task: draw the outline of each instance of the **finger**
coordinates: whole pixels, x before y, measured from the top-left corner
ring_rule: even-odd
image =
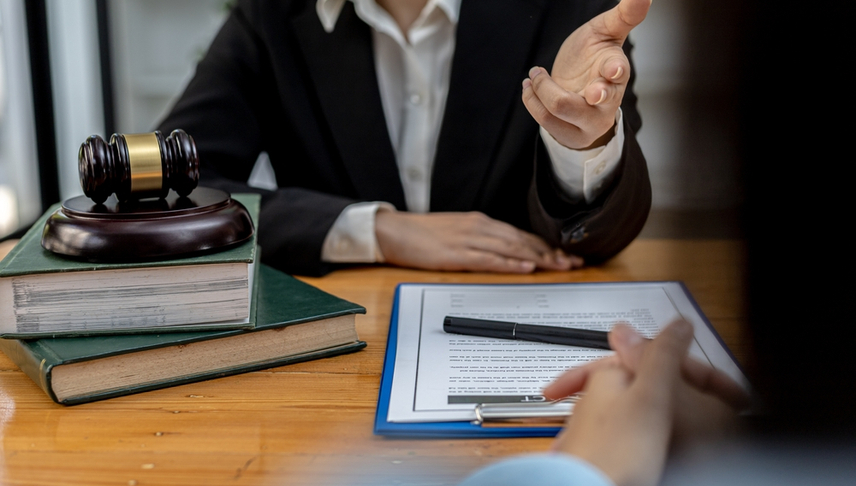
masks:
[[[553,250],[542,238],[527,232],[523,231],[508,223],[494,219],[480,212],[471,212],[466,214],[467,220],[465,224],[469,226],[469,229],[479,234],[493,237],[502,240],[519,242],[531,247],[535,251],[539,253],[548,253]]]
[[[584,100],[590,105],[594,106],[604,104],[609,104],[612,97],[614,97],[615,88],[611,86],[603,79],[598,79],[589,84],[584,91]]]
[[[751,399],[747,391],[741,386],[724,373],[687,356],[682,366],[682,375],[686,381],[699,391],[715,396],[736,410],[743,410],[749,407]]]
[[[464,245],[477,250],[485,250],[505,257],[534,262],[538,267],[559,270],[568,270],[573,263],[570,259],[557,259],[554,251],[543,239],[533,234],[521,230],[509,224],[492,219],[480,213],[474,213],[469,227],[477,234],[467,236]]]
[[[587,436],[584,429],[594,427],[602,428],[596,424],[603,421],[603,415],[597,420],[599,410],[609,407],[611,402],[622,399],[620,394],[626,390],[632,376],[616,362],[607,362],[607,360],[601,360],[597,362],[600,366],[589,375],[589,379],[583,384],[586,394],[586,398],[575,405],[574,413],[568,416],[564,427],[550,449],[557,452],[561,451],[581,456],[582,450],[575,451],[575,445],[570,443]],[[583,442],[589,441],[583,438]]]
[[[490,224],[484,225],[480,230],[482,236],[498,241],[506,243],[510,249],[515,250],[519,248],[534,252],[535,254],[544,256],[552,254],[553,250],[542,238],[514,227],[508,224],[491,220]]]
[[[616,108],[621,104],[629,77],[630,65],[621,49],[616,48],[616,54],[605,58],[600,64],[597,74],[584,90],[584,98],[589,105]]]
[[[610,347],[627,367],[633,371],[637,371],[644,347],[647,340],[642,336],[630,325],[619,321],[610,331],[608,336]]]
[[[552,259],[555,253],[553,248],[541,237],[531,233],[515,228],[514,228],[516,237],[520,239],[537,251],[545,255],[549,255]]]
[[[624,41],[632,29],[641,23],[645,19],[652,0],[622,0],[617,6],[601,15],[603,34],[615,39],[620,42]]]
[[[443,264],[438,269],[442,270],[457,271],[474,271],[500,273],[514,273],[518,274],[534,272],[536,265],[532,260],[524,260],[513,258],[508,258],[488,251],[469,249],[462,250],[454,250],[451,254],[447,256]]]
[[[557,247],[554,251],[555,259],[561,263],[564,261],[569,261],[569,269],[574,269],[583,267],[586,264],[583,258],[576,255],[568,254],[561,249]]]
[[[634,384],[652,400],[659,402],[671,399],[671,392],[681,375],[681,367],[693,335],[693,330],[691,325],[685,321],[679,320],[667,325],[652,342],[644,346],[644,351]]]
[[[582,391],[587,395],[596,395],[601,399],[607,396],[614,395],[618,392],[625,390],[632,381],[633,376],[619,363],[612,361],[606,361],[596,368],[590,371],[588,378]]]
[[[583,390],[590,376],[598,370],[614,367],[620,361],[614,356],[611,356],[592,362],[580,367],[571,369],[565,372],[558,377],[543,390],[543,395],[549,399],[554,400],[564,398],[579,392]]]
[[[584,263],[583,258],[573,255],[568,255],[559,248],[552,248],[539,236],[518,229],[520,236],[531,243],[533,247],[548,249],[541,254],[543,260],[536,262],[540,268],[555,270],[568,270],[581,267]]]
[[[589,147],[598,137],[609,129],[610,123],[614,123],[614,119],[602,116],[597,117],[588,125],[586,130],[556,116],[544,105],[534,92],[531,82],[528,78],[523,81],[522,99],[525,106],[535,121],[541,126],[557,141],[568,148],[580,150]],[[579,117],[580,122],[583,123],[589,118]],[[588,104],[584,97],[583,104]],[[593,109],[589,106],[589,110]]]
[[[610,83],[621,85],[625,85],[630,79],[631,66],[623,50],[616,48],[615,54],[607,57],[601,62],[599,72],[600,76]]]
[[[586,136],[579,127],[560,119],[551,113],[537,97],[531,87],[531,82],[528,78],[524,80],[522,97],[525,108],[526,107],[533,119],[561,144],[570,148],[579,149],[585,147],[584,138]]]
[[[686,355],[681,364],[681,374],[688,384],[699,391],[713,395],[737,410],[741,410],[749,406],[751,400],[747,391],[740,385],[724,373]],[[610,333],[609,338],[611,347],[624,366],[633,371],[639,369],[646,340],[631,327],[623,324],[617,324]]]
[[[543,67],[534,67],[530,70],[529,77],[531,84],[532,94],[537,97],[546,113],[538,114],[543,116],[549,114],[563,121],[578,127],[588,126],[587,120],[600,114],[591,109],[592,104],[588,102],[583,96],[566,90],[555,82]],[[533,115],[538,121],[538,116]]]
[[[527,242],[520,239],[510,240],[488,235],[471,235],[464,243],[468,249],[478,252],[486,252],[497,256],[501,258],[531,262],[536,266],[550,266],[554,264],[551,261],[550,250],[543,252],[538,249],[529,246]]]
[[[615,111],[623,98],[624,86],[610,83],[603,80],[596,81],[588,85],[581,95],[567,91],[556,83],[542,68],[535,67],[530,72],[533,77],[528,84],[524,83],[523,101],[534,118],[560,143],[572,149],[585,149],[614,126]]]

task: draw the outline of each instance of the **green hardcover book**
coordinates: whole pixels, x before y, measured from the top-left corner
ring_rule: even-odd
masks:
[[[41,236],[47,219],[56,207],[44,214],[0,263],[0,337],[28,338],[104,334],[246,328],[252,327],[250,311],[257,246],[256,236],[241,244],[222,251],[186,258],[135,263],[93,263],[67,258],[45,250],[41,245]],[[238,194],[231,196],[246,207],[254,221],[258,220],[260,196],[252,194]]]
[[[271,367],[356,351],[366,346],[359,340],[355,327],[355,313],[365,313],[365,308],[329,294],[265,265],[260,265],[255,300],[256,326],[250,330],[242,330],[39,339],[33,340],[0,339],[0,349],[57,403],[71,405]]]

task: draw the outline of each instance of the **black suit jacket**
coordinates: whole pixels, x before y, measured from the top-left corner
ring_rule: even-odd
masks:
[[[370,28],[356,16],[352,2],[347,2],[332,33],[325,32],[315,11],[316,0],[244,1],[234,8],[177,104],[158,129],[165,132],[181,127],[195,138],[202,165],[201,184],[238,192],[251,190],[264,193],[258,234],[264,262],[292,273],[319,274],[336,267],[319,261],[325,235],[345,206],[357,201],[386,201],[403,210],[407,208],[386,126],[375,72]],[[610,5],[587,0],[464,0],[461,7],[448,96],[432,176],[431,211],[477,211],[540,234],[549,242],[596,263],[622,250],[640,231],[650,207],[650,186],[646,166],[634,136],[640,125],[634,93],[629,88],[623,104],[626,139],[621,165],[613,185],[593,205],[569,204],[558,189],[535,123],[521,102],[521,83],[532,65],[551,66],[560,44],[574,29]],[[268,152],[280,190],[273,192],[250,189],[245,183],[261,150]]]

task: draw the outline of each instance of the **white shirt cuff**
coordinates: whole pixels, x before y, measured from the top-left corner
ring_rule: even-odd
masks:
[[[540,134],[551,160],[553,170],[561,187],[570,200],[575,203],[583,201],[590,203],[596,199],[611,182],[621,158],[624,141],[624,132],[622,120],[623,115],[620,108],[616,113],[615,134],[606,145],[588,150],[576,150],[565,147],[553,138],[542,126]]]
[[[375,214],[380,207],[396,210],[391,204],[383,202],[362,202],[349,205],[340,214],[326,236],[322,248],[321,261],[343,263],[363,263],[384,262],[375,234]]]

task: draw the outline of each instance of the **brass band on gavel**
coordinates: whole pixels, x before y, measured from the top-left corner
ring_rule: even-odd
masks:
[[[158,131],[141,134],[112,134],[109,144],[97,135],[92,135],[82,144],[79,153],[79,172],[81,185],[85,195],[97,203],[103,203],[113,192],[120,201],[156,197],[165,197],[171,188],[181,196],[186,196],[196,187],[199,177],[199,162],[195,144],[192,138],[182,130],[174,130],[167,138]]]

